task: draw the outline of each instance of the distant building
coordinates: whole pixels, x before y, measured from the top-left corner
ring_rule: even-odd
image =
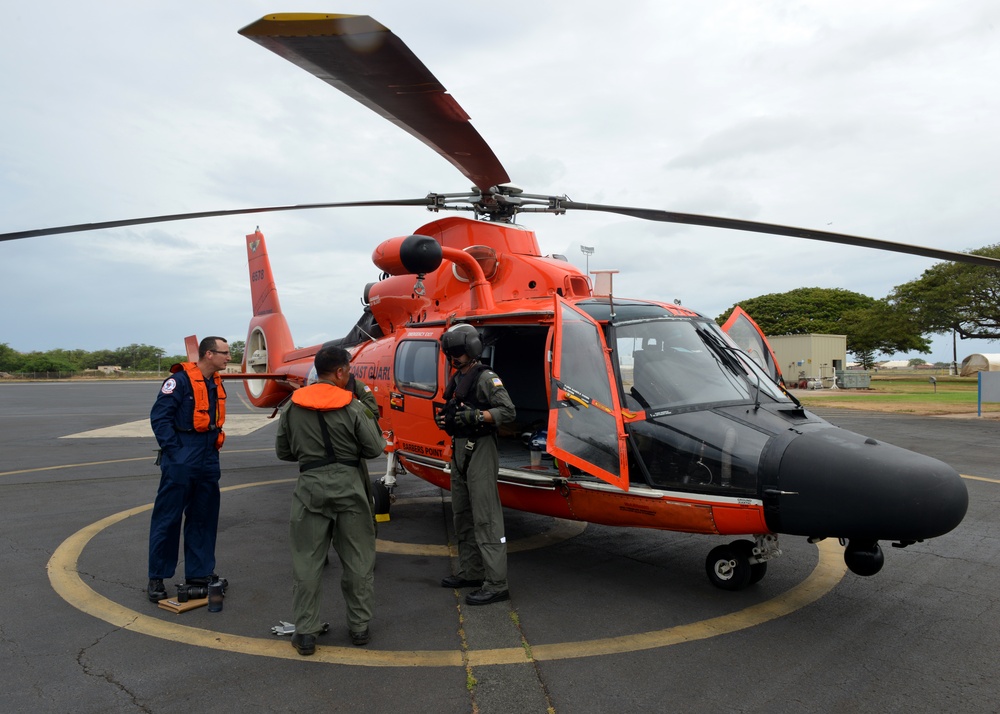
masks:
[[[105,365],[103,366],[99,366],[96,368],[98,372],[108,375],[118,374],[123,371],[121,366],[113,365]]]
[[[768,340],[775,354],[775,359],[788,386],[801,388],[822,386],[833,387],[837,372],[843,371],[846,365],[846,335],[806,334],[791,335],[768,336]]]
[[[907,369],[911,367],[909,360],[888,360],[890,361],[879,362],[876,366],[880,369]]]

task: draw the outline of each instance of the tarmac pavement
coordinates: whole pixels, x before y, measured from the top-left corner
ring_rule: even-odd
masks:
[[[144,594],[149,513],[159,478],[153,435],[144,430],[157,382],[0,383],[0,518],[5,582],[0,592],[0,710],[7,712],[284,712],[288,711],[417,712],[994,712],[1000,697],[995,654],[1000,644],[997,507],[1000,496],[999,422],[902,416],[814,408],[837,425],[948,461],[967,477],[971,505],[964,523],[951,534],[901,550],[884,545],[887,565],[871,579],[845,572],[840,546],[782,537],[783,557],[771,563],[765,580],[739,593],[719,592],[705,578],[704,557],[720,538],[573,523],[507,510],[511,601],[475,608],[438,583],[450,570],[451,517],[448,494],[410,475],[401,477],[391,521],[380,526],[372,642],[352,648],[347,635],[336,557],[329,567],[323,595],[330,628],[312,657],[303,657],[269,628],[291,618],[291,578],[286,526],[296,468],[273,457],[274,423],[239,399],[229,400],[233,423],[223,455],[223,498],[217,570],[231,582],[222,613],[202,608],[175,616],[149,603]]]

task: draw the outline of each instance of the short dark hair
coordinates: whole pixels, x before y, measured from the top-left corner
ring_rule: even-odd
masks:
[[[216,351],[217,343],[220,341],[228,343],[228,342],[225,338],[217,336],[210,336],[202,339],[199,345],[199,359],[204,358],[208,351]]]
[[[344,348],[337,346],[323,346],[315,356],[314,365],[318,375],[330,374],[343,367],[349,367],[350,363],[350,353]]]

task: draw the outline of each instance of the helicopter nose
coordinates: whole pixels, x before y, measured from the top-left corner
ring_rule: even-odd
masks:
[[[777,469],[764,469],[776,475],[773,486],[765,485],[766,519],[774,532],[820,537],[833,537],[864,540],[918,541],[948,533],[962,521],[968,506],[968,492],[960,476],[953,468],[938,460],[832,426],[786,437],[784,448],[768,460]]]

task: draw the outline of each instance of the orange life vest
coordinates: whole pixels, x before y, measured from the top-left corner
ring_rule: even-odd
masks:
[[[193,426],[196,432],[208,432],[213,425],[213,421],[209,411],[209,399],[208,390],[204,376],[195,362],[185,362],[175,366],[184,369],[191,383],[195,404],[193,416]],[[225,439],[225,435],[222,429],[225,421],[226,409],[226,392],[220,376],[217,372],[213,377],[217,390],[216,414],[214,421],[214,425],[218,430],[216,442],[216,448],[221,449]]]
[[[294,404],[307,409],[319,411],[329,411],[344,408],[353,400],[354,394],[335,385],[322,382],[318,382],[293,392],[291,399]]]

